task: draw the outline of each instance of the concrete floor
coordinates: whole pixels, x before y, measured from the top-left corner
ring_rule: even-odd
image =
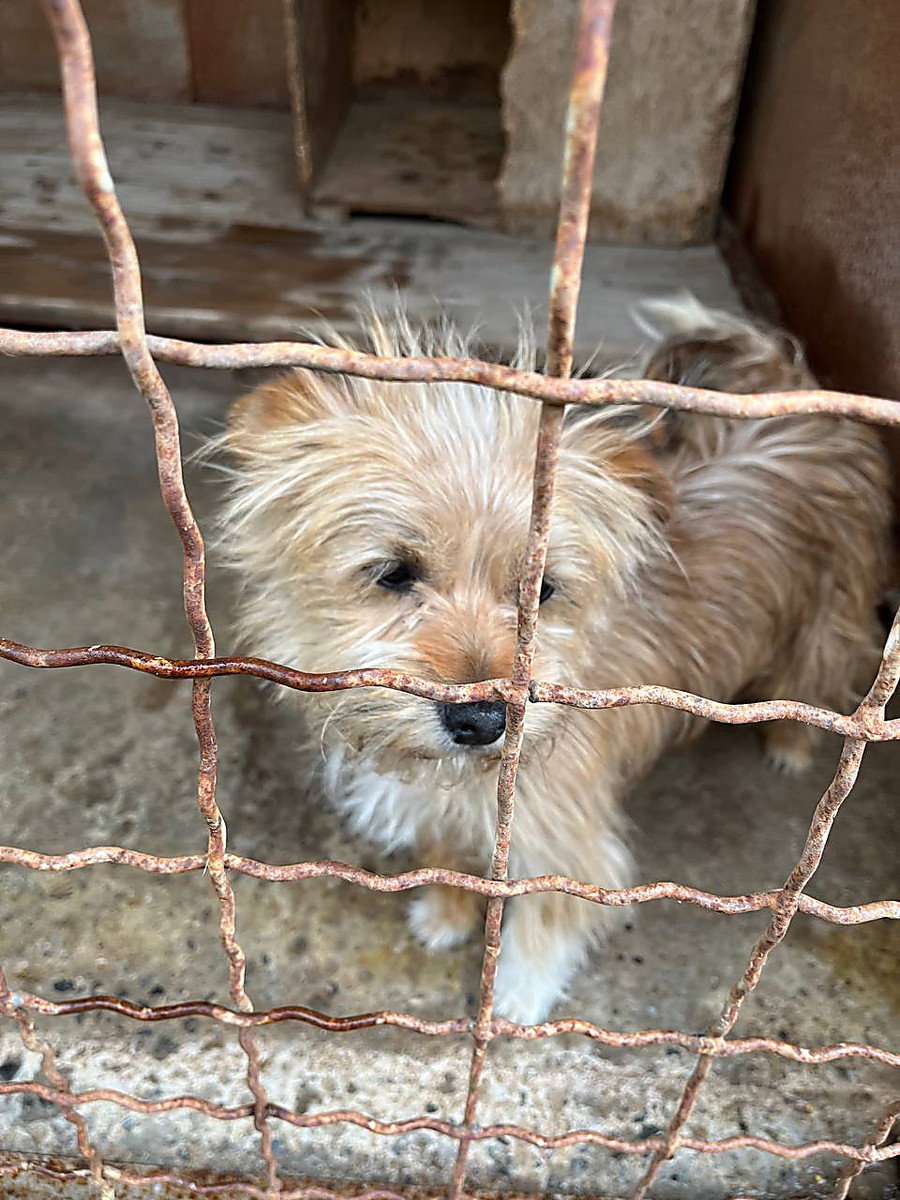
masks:
[[[191,649],[180,607],[180,552],[157,494],[147,416],[119,361],[3,362],[0,383],[2,632],[45,647],[108,641],[188,657]],[[36,673],[4,662],[0,667],[3,750],[0,759],[0,841],[49,852],[112,842],[167,855],[202,851],[205,831],[194,798],[196,755],[186,686],[109,668]],[[51,875],[6,866],[0,872],[0,954],[14,986],[52,997],[111,992],[153,1004],[197,996],[228,1002],[210,881],[201,874],[166,879],[111,866]],[[405,896],[379,896],[333,881],[277,886],[236,877],[237,931],[249,959],[248,989],[257,1006],[298,1002],[339,1014],[390,1006],[433,1017],[473,1011],[479,958],[477,946],[430,958],[413,945],[405,929]],[[631,813],[642,879],[674,879],[728,894],[778,886],[797,856],[813,806],[834,768],[839,743],[827,741],[810,776],[794,782],[764,769],[753,730],[715,729],[691,750],[672,754],[632,798]],[[766,919],[759,914],[728,918],[665,902],[642,905],[580,981],[563,1011],[623,1030],[653,1026],[701,1032],[716,1012]],[[667,1122],[692,1062],[678,1049],[617,1052],[562,1038],[492,1047],[480,1120],[516,1122],[554,1133],[585,1126],[631,1137],[652,1136]],[[738,1034],[773,1033],[807,1045],[858,1039],[897,1048],[900,928],[888,921],[843,929],[799,916],[745,1009]],[[269,1097],[304,1110],[353,1106],[385,1119],[423,1113],[459,1120],[470,1046],[465,1038],[429,1039],[385,1029],[329,1037],[293,1024],[259,1032]],[[214,709],[221,749],[221,799],[233,851],[274,862],[326,856],[374,866],[378,861],[309,796],[297,771],[290,721],[251,680],[231,678],[214,684]],[[716,1064],[688,1132],[708,1138],[751,1132],[794,1143],[822,1136],[861,1142],[899,1086],[895,1072],[854,1059],[807,1067],[769,1056],[749,1056]],[[152,1099],[188,1090],[227,1103],[245,1102],[244,1061],[233,1033],[204,1020],[145,1027],[110,1014],[39,1021],[76,1088],[110,1084]],[[859,784],[841,813],[812,894],[841,905],[897,895],[900,840],[895,812],[900,745],[870,748]],[[276,1152],[285,1174],[435,1186],[447,1179],[454,1147],[429,1132],[387,1140],[347,1126],[307,1132],[275,1124]],[[257,1138],[248,1122],[219,1123],[190,1112],[148,1118],[97,1104],[87,1111],[93,1137],[107,1159],[257,1173]],[[621,1196],[637,1179],[641,1160],[582,1146],[550,1153],[512,1141],[476,1144],[471,1155],[473,1186]],[[747,1151],[711,1157],[684,1152],[664,1168],[654,1193],[660,1200],[821,1195],[840,1164],[826,1157],[795,1163]],[[0,1149],[29,1154],[72,1154],[73,1131],[52,1109],[18,1096],[0,1100]],[[237,377],[168,370],[189,445],[219,422]],[[0,1074],[23,1080],[39,1070],[11,1028],[0,1026]],[[212,557],[209,600],[221,650],[228,650],[229,586]],[[865,1177],[858,1196],[896,1196],[897,1167],[890,1163]],[[216,505],[216,480],[194,469],[188,483],[202,521]]]

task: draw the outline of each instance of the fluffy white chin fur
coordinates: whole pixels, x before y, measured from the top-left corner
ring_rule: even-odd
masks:
[[[651,682],[719,699],[789,697],[846,711],[855,687],[872,679],[875,622],[890,510],[884,457],[876,432],[852,422],[813,416],[744,421],[602,405],[566,414],[545,579],[551,586],[538,626],[536,676],[592,689]],[[220,545],[245,581],[241,625],[247,652],[312,671],[385,665],[430,679],[460,682],[509,676],[515,652],[517,595],[527,540],[539,409],[528,400],[461,384],[409,385],[295,371],[264,385],[233,407],[228,431],[217,442],[233,459]],[[454,752],[439,709],[426,701],[373,689],[326,697],[298,696],[310,734],[309,766],[353,831],[390,850],[412,849],[422,864],[486,875],[496,828],[497,776],[493,754]],[[558,874],[612,888],[631,881],[621,804],[628,787],[677,738],[699,727],[681,714],[648,705],[594,713],[529,705],[510,853],[511,877]],[[650,310],[656,349],[634,374],[725,391],[787,391],[814,385],[799,350],[781,337],[688,302]],[[547,892],[512,898],[505,908],[496,1011],[526,1024],[544,1019],[602,933],[610,908]],[[436,951],[456,944],[480,929],[482,904],[470,894],[444,888],[424,890],[411,901],[410,922],[417,939]],[[465,341],[451,329],[413,331],[400,313],[370,320],[370,348],[377,354],[466,354]],[[774,722],[765,732],[771,757],[785,770],[808,763],[813,734],[804,727]],[[534,366],[526,337],[517,365]]]

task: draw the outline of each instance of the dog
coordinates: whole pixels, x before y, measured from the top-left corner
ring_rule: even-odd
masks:
[[[885,563],[889,512],[886,464],[877,435],[863,424],[818,415],[741,420],[620,406],[573,406],[566,414],[539,617],[535,677],[587,689],[652,682],[722,700],[790,698],[846,710],[877,664],[877,605]],[[222,521],[223,554],[244,579],[241,631],[249,652],[311,671],[388,666],[434,681],[463,683],[510,675],[516,638],[517,584],[526,548],[539,406],[526,398],[459,383],[389,383],[298,369],[266,383],[236,403],[217,446],[231,457]],[[390,851],[405,848],[425,864],[486,875],[494,834],[505,708],[501,703],[442,704],[376,688],[321,695],[287,693],[302,715],[309,773],[352,830]],[[628,788],[672,744],[705,724],[678,711],[650,705],[596,712],[546,704],[528,707],[509,863],[514,878],[553,872],[619,889],[633,878],[623,813]],[[685,301],[650,305],[655,344],[635,375],[731,392],[781,391],[816,387],[800,349],[783,335]],[[496,989],[496,1012],[525,1025],[544,1021],[610,919],[609,907],[553,893],[514,897],[506,907]],[[417,891],[408,914],[412,931],[428,949],[451,947],[468,939],[483,918],[483,901],[472,893],[431,885]],[[449,327],[415,330],[401,312],[368,320],[373,353],[465,355],[466,342]],[[766,753],[783,770],[800,771],[810,762],[816,731],[800,724],[774,721],[763,728]],[[515,365],[532,368],[535,354],[525,337]]]

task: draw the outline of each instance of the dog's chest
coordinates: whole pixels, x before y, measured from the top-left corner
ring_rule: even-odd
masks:
[[[492,835],[491,818],[496,809],[495,786],[487,786],[481,778],[466,785],[455,780],[453,785],[427,776],[413,783],[377,769],[365,758],[351,758],[340,748],[326,756],[322,772],[323,783],[328,800],[345,819],[353,833],[377,843],[386,851],[393,852],[447,839],[459,846],[489,844]]]

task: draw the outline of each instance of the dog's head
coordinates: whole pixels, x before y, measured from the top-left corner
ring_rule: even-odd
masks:
[[[265,385],[235,404],[224,440],[235,466],[223,523],[226,554],[246,579],[243,627],[251,652],[312,671],[388,666],[435,681],[464,683],[510,675],[516,638],[518,584],[527,542],[539,409],[535,401],[462,384],[421,385],[377,382],[300,370]],[[658,547],[666,481],[634,423],[608,411],[571,412],[563,435],[549,552],[541,597],[536,675],[589,687],[614,606]],[[401,773],[427,769],[450,777],[492,767],[500,753],[506,711],[501,703],[444,706],[381,688],[310,697],[306,717],[323,746],[364,756],[379,770]],[[461,353],[458,342],[424,343],[401,325],[395,330],[376,326],[372,339],[381,353]],[[542,704],[528,716],[531,735],[551,736],[559,714]]]

